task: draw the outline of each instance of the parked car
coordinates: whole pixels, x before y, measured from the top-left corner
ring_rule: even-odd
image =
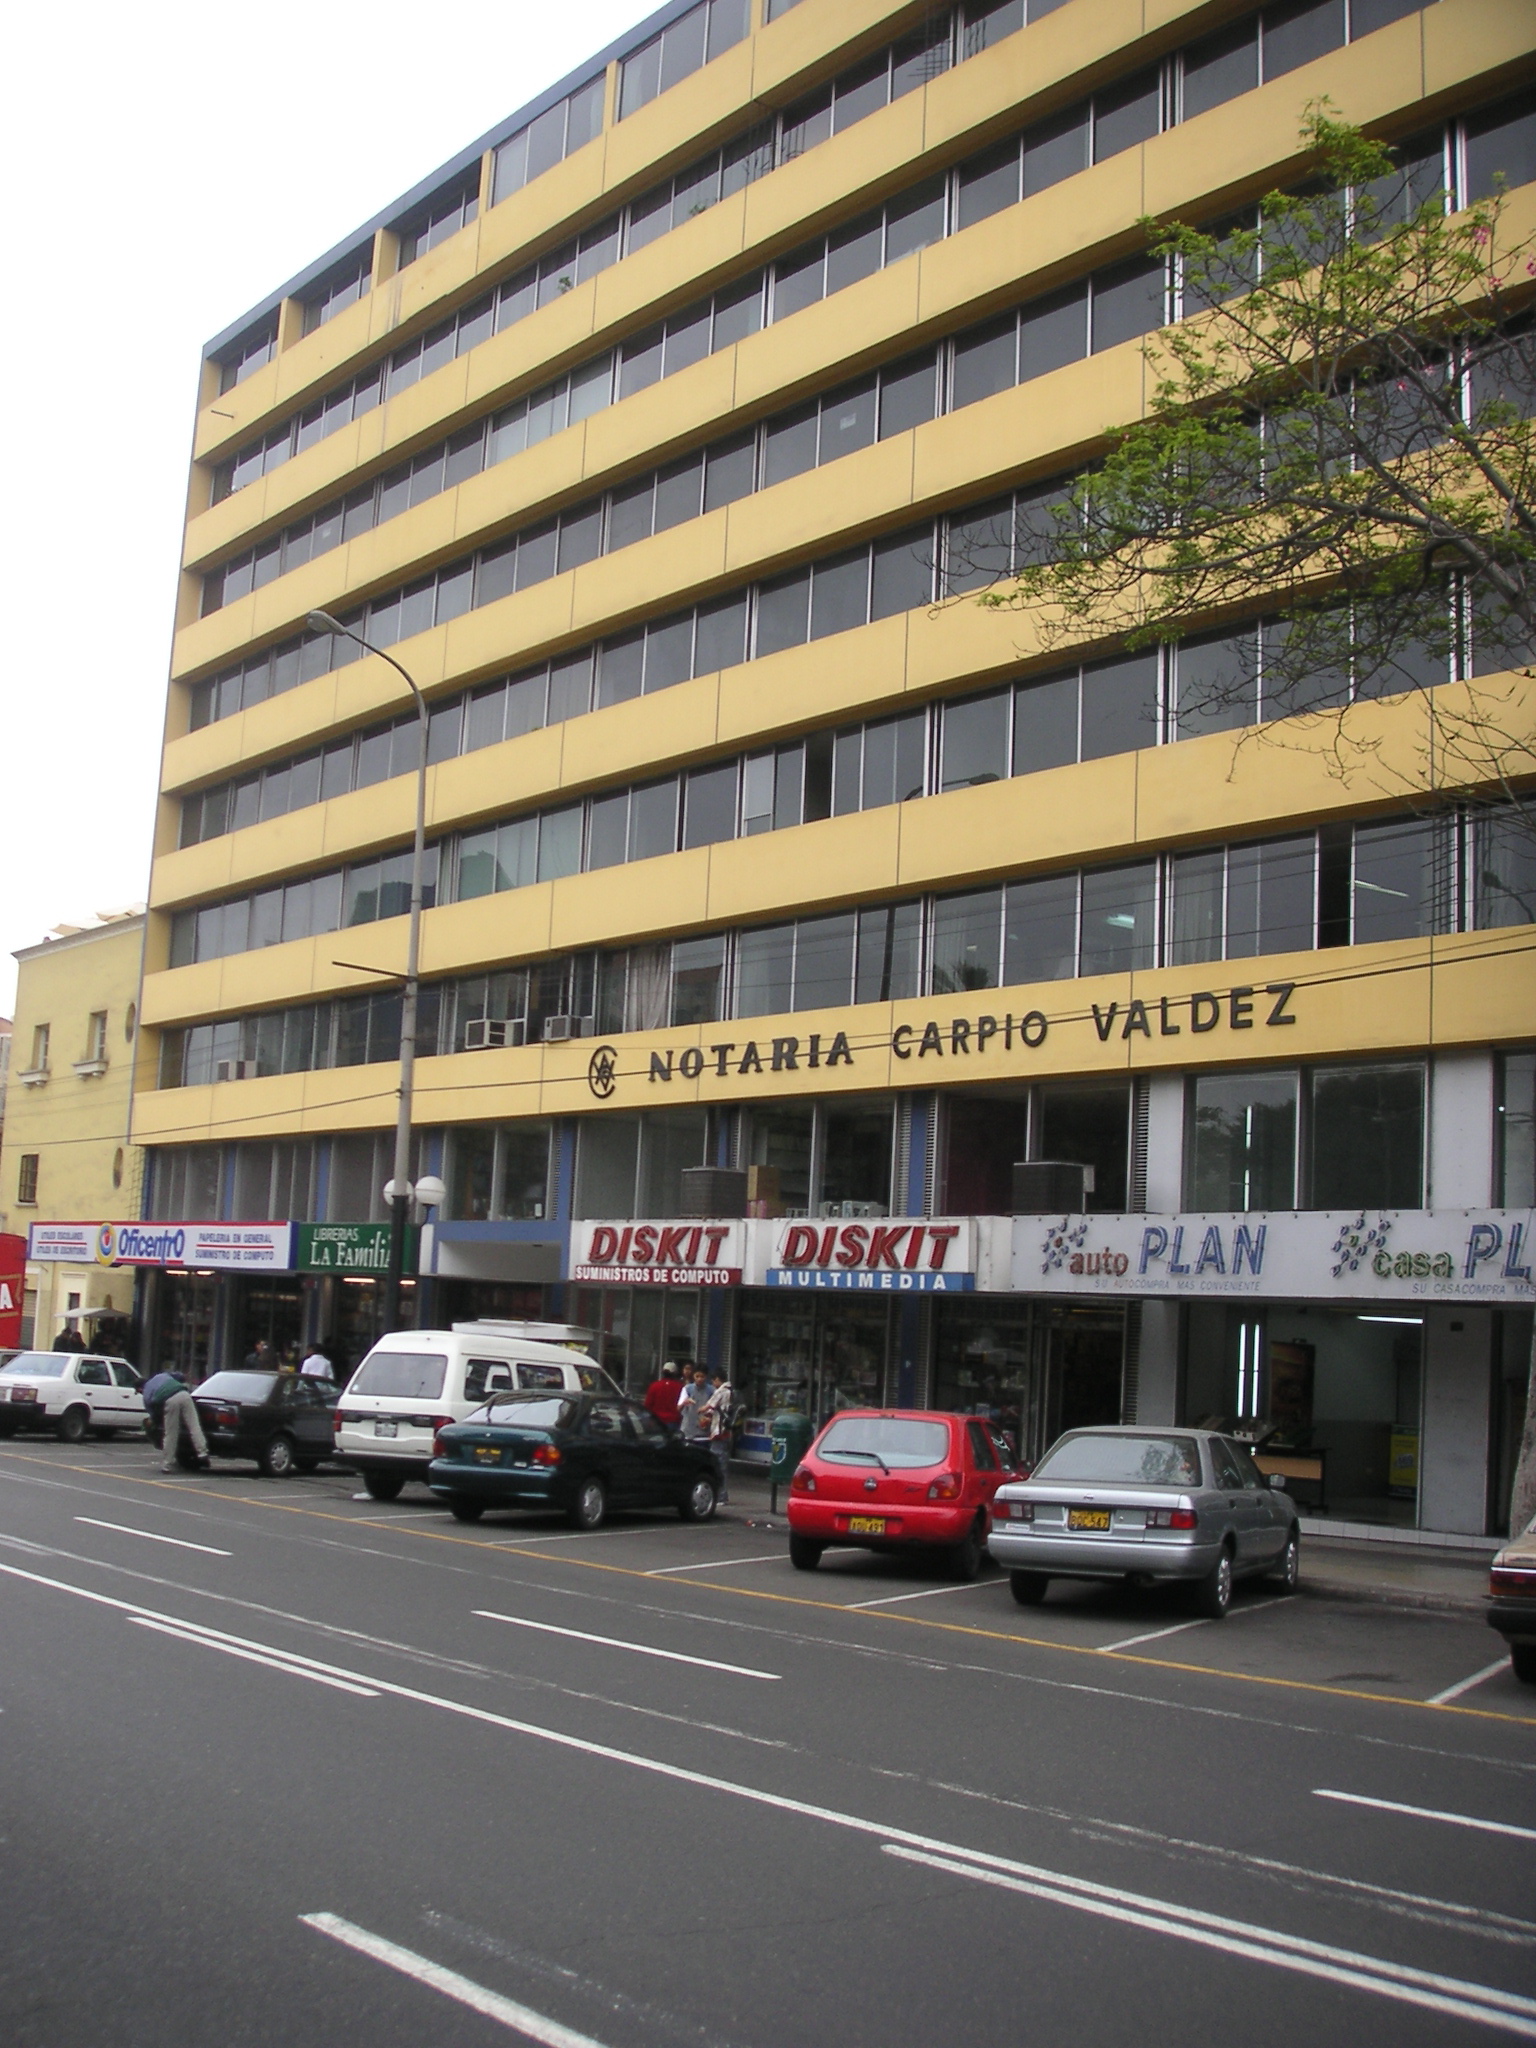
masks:
[[[20,1430],[50,1430],[66,1443],[79,1444],[93,1431],[106,1435],[122,1430],[142,1431],[146,1421],[139,1374],[124,1359],[102,1355],[22,1350],[0,1367],[0,1434],[11,1435]]]
[[[333,1413],[338,1397],[334,1384],[291,1372],[241,1370],[217,1372],[193,1391],[193,1399],[213,1456],[254,1460],[263,1474],[277,1479],[312,1470],[333,1453]]]
[[[446,1329],[387,1334],[370,1350],[348,1382],[334,1415],[335,1453],[360,1474],[371,1497],[384,1502],[397,1498],[409,1478],[426,1479],[438,1430],[473,1414],[491,1392],[519,1390],[619,1392],[607,1374],[580,1350],[538,1337],[538,1324],[519,1325],[515,1334],[489,1324],[465,1323]],[[567,1325],[542,1326],[563,1333]]]
[[[1490,1571],[1490,1597],[1487,1615],[1488,1623],[1505,1637],[1509,1645],[1511,1664],[1515,1677],[1524,1683],[1536,1684],[1536,1519],[1521,1535],[1511,1540],[1493,1558]]]
[[[1298,1511],[1277,1480],[1265,1481],[1245,1443],[1208,1431],[1120,1426],[1075,1430],[1057,1439],[1026,1481],[999,1490],[989,1546],[993,1558],[1009,1570],[1014,1599],[1026,1607],[1041,1602],[1053,1577],[1185,1582],[1191,1589],[1199,1612],[1211,1620],[1225,1616],[1236,1579],[1265,1573],[1293,1591],[1299,1576]]]
[[[830,1546],[892,1551],[923,1545],[943,1549],[952,1575],[966,1581],[976,1576],[984,1551],[994,1495],[1005,1480],[1019,1476],[1022,1469],[1007,1436],[983,1419],[939,1412],[848,1409],[833,1416],[793,1473],[788,1502],[791,1563],[800,1570],[814,1570]]]
[[[427,1484],[460,1522],[476,1522],[487,1508],[562,1510],[574,1527],[588,1532],[601,1526],[611,1509],[673,1507],[688,1521],[706,1521],[715,1514],[717,1481],[714,1462],[706,1445],[664,1428],[641,1406],[618,1395],[515,1391],[497,1395],[463,1422],[446,1424],[437,1433]]]

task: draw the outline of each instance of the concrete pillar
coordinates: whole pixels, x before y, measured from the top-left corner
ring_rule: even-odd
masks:
[[[1176,1212],[1182,1208],[1184,1128],[1184,1076],[1179,1074],[1153,1076],[1148,1084],[1147,1121],[1146,1210],[1153,1213]]]
[[[1430,1073],[1426,1205],[1433,1209],[1477,1208],[1489,1205],[1493,1198],[1495,1158],[1495,1060],[1490,1052],[1440,1054],[1434,1059]]]
[[[1128,1419],[1143,1424],[1166,1425],[1177,1421],[1180,1355],[1180,1304],[1175,1301],[1146,1299],[1141,1302],[1141,1326],[1136,1414]]]
[[[1423,1337],[1423,1382],[1420,1457],[1419,1525],[1423,1530],[1478,1535],[1486,1532],[1490,1421],[1492,1335],[1490,1310],[1455,1306],[1426,1307]]]

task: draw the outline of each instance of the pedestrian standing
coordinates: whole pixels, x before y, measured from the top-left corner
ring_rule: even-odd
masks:
[[[176,1467],[181,1430],[186,1427],[197,1456],[200,1469],[207,1470],[210,1466],[208,1447],[192,1397],[179,1373],[173,1370],[163,1370],[148,1381],[142,1391],[146,1412],[163,1426],[162,1471],[170,1474]]]
[[[685,1441],[695,1441],[702,1435],[701,1411],[707,1396],[704,1369],[694,1368],[684,1387],[679,1406],[678,1424]]]
[[[677,1365],[670,1360],[663,1364],[660,1376],[649,1384],[643,1400],[643,1406],[663,1427],[670,1428],[677,1426],[679,1406],[683,1390]]]
[[[273,1347],[267,1339],[259,1339],[244,1361],[244,1369],[250,1371],[274,1371],[278,1369],[279,1361]]]
[[[70,1322],[53,1341],[52,1350],[59,1353],[83,1353],[86,1348],[83,1338],[77,1326]]]
[[[717,1470],[717,1501],[723,1504],[729,1501],[728,1480],[732,1420],[734,1407],[734,1391],[723,1371],[716,1368],[711,1377],[711,1389],[703,1401],[700,1413],[701,1425]]]
[[[322,1379],[329,1381],[333,1379],[331,1362],[320,1344],[314,1343],[309,1346],[300,1369],[301,1376]]]

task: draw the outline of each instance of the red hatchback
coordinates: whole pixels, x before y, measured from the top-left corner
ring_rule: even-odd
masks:
[[[788,1505],[791,1563],[798,1569],[813,1570],[828,1546],[894,1550],[916,1545],[944,1549],[953,1577],[974,1579],[984,1554],[993,1496],[1002,1483],[1028,1476],[1002,1432],[981,1418],[931,1411],[849,1409],[838,1412],[824,1428],[793,1475]]]

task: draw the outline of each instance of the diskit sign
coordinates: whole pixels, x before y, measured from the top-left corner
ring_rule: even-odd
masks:
[[[27,1253],[27,1240],[18,1234],[0,1233],[0,1348],[20,1348]]]
[[[1016,1217],[1013,1226],[1013,1287],[1020,1292],[1056,1294],[1271,1299],[1423,1301],[1531,1305],[1536,1302],[1536,1210],[1364,1210],[1045,1217]]]
[[[974,1290],[976,1274],[976,1224],[974,1219],[884,1219],[850,1222],[800,1220],[777,1223],[771,1264],[765,1276],[768,1286],[823,1291],[913,1293],[948,1293]]]
[[[90,1264],[183,1267],[241,1271],[286,1271],[292,1269],[292,1226],[288,1223],[228,1223],[179,1221],[87,1224],[32,1224],[28,1254],[34,1261]]]
[[[675,1220],[587,1222],[572,1224],[570,1276],[573,1281],[690,1286],[732,1286],[741,1284],[744,1255],[745,1226],[737,1220],[681,1221]]]
[[[324,1274],[383,1275],[389,1271],[392,1225],[388,1223],[335,1224],[297,1224],[297,1267],[300,1272]],[[406,1235],[404,1271],[416,1272],[416,1229],[410,1226]]]

